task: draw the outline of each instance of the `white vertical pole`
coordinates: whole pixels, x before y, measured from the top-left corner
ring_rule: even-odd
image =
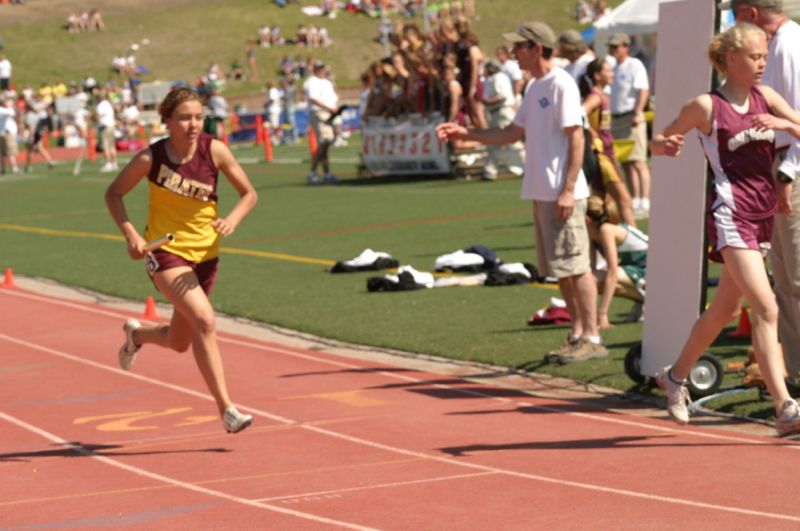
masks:
[[[704,232],[706,162],[695,131],[687,135],[684,150],[679,157],[653,157],[652,162],[652,205],[649,226],[650,245],[647,264],[646,309],[642,348],[641,373],[652,377],[660,368],[675,361],[699,313],[705,259]],[[709,90],[711,86],[711,69],[706,52],[714,31],[715,1],[671,0],[660,3],[655,89],[656,101],[654,132],[662,131],[675,117],[689,99]]]

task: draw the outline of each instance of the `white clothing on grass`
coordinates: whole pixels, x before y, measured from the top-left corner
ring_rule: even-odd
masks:
[[[582,127],[582,108],[578,87],[570,75],[562,68],[553,68],[544,76],[529,83],[521,106],[514,119],[515,124],[525,129],[525,170],[521,198],[555,203],[563,187],[565,175],[568,165],[569,140],[563,130],[568,127]],[[577,200],[589,197],[589,189],[583,171],[579,170],[573,197]]]

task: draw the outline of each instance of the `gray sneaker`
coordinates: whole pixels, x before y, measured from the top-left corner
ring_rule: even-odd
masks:
[[[670,416],[679,424],[684,425],[689,422],[689,405],[691,402],[688,390],[686,386],[686,381],[677,382],[672,378],[671,365],[663,368],[656,375],[656,381],[658,386],[665,392],[667,399],[667,410]]]
[[[227,432],[235,434],[243,430],[252,424],[253,420],[253,416],[246,414],[241,414],[234,406],[230,406],[225,411],[222,418],[223,424]]]
[[[571,363],[595,359],[606,358],[609,354],[607,348],[601,343],[597,344],[585,337],[581,337],[569,351],[558,355],[556,359],[559,364],[563,365]]]
[[[580,340],[580,338],[573,338],[571,333],[567,335],[563,343],[557,348],[546,353],[544,358],[547,363],[555,363],[558,361],[558,357],[569,352]]]
[[[141,346],[134,343],[132,335],[135,330],[141,328],[141,325],[138,320],[131,318],[126,321],[123,327],[123,329],[126,335],[126,340],[118,352],[118,358],[119,364],[122,369],[127,371],[130,370],[135,361],[137,352],[140,350]]]
[[[316,174],[317,173],[312,171],[308,173],[307,177],[307,181],[309,185],[319,185],[323,183],[322,179]]]
[[[781,407],[781,411],[776,420],[776,429],[780,437],[800,433],[800,407],[794,399],[787,399]]]

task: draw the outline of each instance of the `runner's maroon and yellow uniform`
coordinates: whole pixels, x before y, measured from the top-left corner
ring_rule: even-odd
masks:
[[[166,152],[166,138],[151,145],[152,163],[148,178],[150,192],[148,217],[144,238],[149,241],[169,233],[173,234],[175,239],[160,249],[197,264],[216,258],[219,254],[219,235],[210,223],[218,217],[217,199],[218,170],[213,161],[211,154],[212,136],[202,133],[197,142],[197,148],[191,160],[182,164],[172,163]]]

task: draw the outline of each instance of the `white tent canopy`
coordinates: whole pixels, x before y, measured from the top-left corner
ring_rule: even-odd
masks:
[[[606,51],[606,42],[611,34],[621,32],[631,35],[639,35],[657,32],[659,5],[663,2],[668,2],[673,0],[626,0],[615,8],[608,11],[592,25],[595,29],[594,44],[594,49],[601,57]],[[800,18],[800,0],[783,0],[784,11],[789,17]],[[732,17],[727,9],[723,14],[723,21],[728,17]],[[718,2],[720,0],[702,0]],[[725,21],[722,28],[726,27]]]
[[[606,13],[593,24],[599,34],[604,33],[608,34],[622,32],[633,35],[656,32],[658,21],[659,5],[663,0],[627,0],[620,5]]]
[[[657,32],[659,6],[661,2],[670,0],[626,0],[614,9],[608,11],[599,19],[593,25],[595,29],[594,44],[594,49],[599,56],[605,55],[606,49],[606,42],[612,33],[623,32],[632,35],[639,35]]]
[[[593,24],[597,32],[598,37],[604,45],[607,38],[611,33],[622,32],[632,35],[656,32],[658,22],[659,4],[667,0],[625,0],[622,4],[609,11]],[[783,0],[784,12],[791,17],[800,17],[800,0]]]

